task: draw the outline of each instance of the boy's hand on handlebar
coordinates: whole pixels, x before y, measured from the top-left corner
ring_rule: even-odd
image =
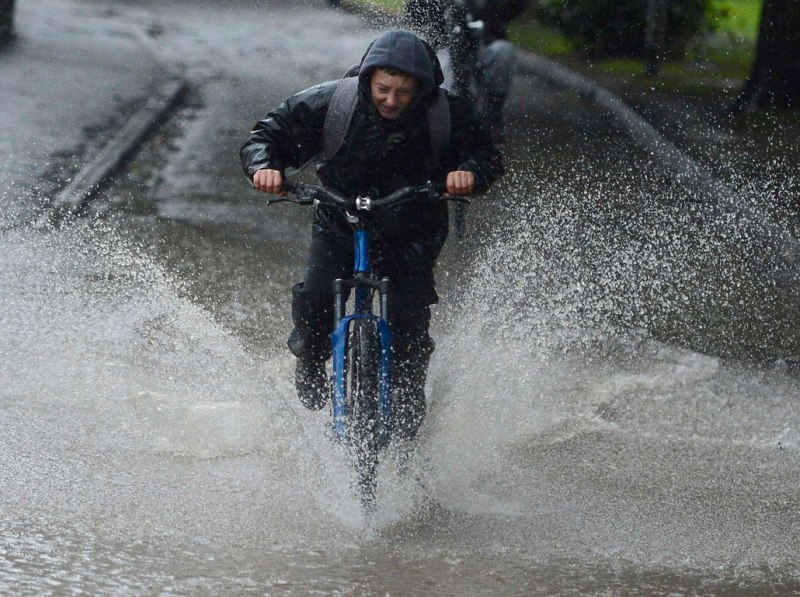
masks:
[[[469,171],[452,171],[448,173],[446,181],[447,194],[453,196],[465,196],[471,194],[474,188],[475,178],[473,173]]]
[[[278,170],[268,169],[262,169],[255,172],[253,179],[253,185],[256,190],[272,194],[285,195],[286,193],[282,191],[282,187],[284,181],[282,173]]]

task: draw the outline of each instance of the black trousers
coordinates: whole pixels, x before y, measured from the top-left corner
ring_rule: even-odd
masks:
[[[415,245],[388,247],[381,247],[379,242],[373,242],[372,266],[377,275],[391,277],[393,290],[390,303],[389,323],[393,333],[393,363],[395,432],[399,437],[414,438],[424,418],[426,407],[424,389],[428,364],[434,345],[429,333],[431,313],[430,305],[438,301],[434,288],[433,267],[436,258],[415,253]],[[326,360],[332,355],[330,336],[333,330],[333,302],[332,283],[336,278],[352,279],[354,256],[352,239],[315,226],[303,282],[293,285],[292,312],[294,327],[287,343],[291,351],[296,357]]]

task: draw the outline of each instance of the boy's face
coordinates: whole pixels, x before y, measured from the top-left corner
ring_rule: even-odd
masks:
[[[419,82],[414,76],[403,74],[391,74],[385,70],[378,68],[371,74],[370,85],[373,102],[380,116],[386,119],[397,119],[413,101],[419,87]]]

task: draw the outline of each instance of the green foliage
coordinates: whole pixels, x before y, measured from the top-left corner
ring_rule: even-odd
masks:
[[[762,4],[761,0],[712,0],[716,11],[713,16],[715,28],[714,32],[695,39],[687,49],[686,58],[697,64],[713,64],[728,70],[732,69],[740,73],[732,76],[744,79],[752,65],[758,34]]]
[[[391,11],[402,11],[405,6],[405,0],[369,0],[363,1],[356,1],[356,4],[360,4],[368,6],[371,5],[380,8],[387,9]]]
[[[757,37],[762,5],[762,0],[713,0],[714,12],[711,17],[716,19],[715,25],[718,32],[728,35],[751,41]]]
[[[545,55],[556,56],[570,54],[575,51],[575,44],[555,29],[543,26],[536,21],[522,20],[513,22],[509,26],[508,33],[509,39],[515,46]]]
[[[640,56],[644,54],[645,28],[645,18],[648,0],[535,0],[537,15],[543,23],[554,26],[575,42],[582,51],[591,56]],[[673,56],[682,55],[689,41],[698,34],[710,32],[725,12],[717,0],[674,0],[669,3],[667,53]]]

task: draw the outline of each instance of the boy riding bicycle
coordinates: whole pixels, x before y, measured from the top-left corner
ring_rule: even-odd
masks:
[[[322,152],[315,171],[321,183],[346,196],[383,196],[402,187],[421,185],[429,180],[446,182],[449,194],[460,195],[484,192],[503,172],[502,158],[468,103],[439,88],[444,78],[432,48],[408,31],[392,30],[378,37],[369,47],[360,64],[356,94],[349,112],[331,109],[336,91],[347,79],[323,83],[292,96],[256,124],[240,151],[244,171],[258,191],[280,193],[287,168],[298,168]],[[430,305],[437,302],[433,269],[448,232],[447,205],[424,205],[407,204],[380,214],[375,226],[373,264],[380,275],[391,277],[395,290],[392,307],[395,431],[400,437],[415,437],[425,413],[424,385],[433,342],[429,335]],[[289,349],[297,358],[295,381],[300,401],[310,409],[322,409],[330,396],[325,362],[331,355],[330,336],[333,327],[332,280],[349,277],[353,263],[352,229],[344,213],[319,204],[315,209],[310,250],[304,280],[293,287],[292,313],[294,328],[288,340]],[[322,151],[328,112],[349,120],[332,156]],[[446,103],[446,115],[432,110],[441,96]],[[433,142],[434,137],[447,140],[441,147]],[[433,134],[444,126],[446,135]]]

